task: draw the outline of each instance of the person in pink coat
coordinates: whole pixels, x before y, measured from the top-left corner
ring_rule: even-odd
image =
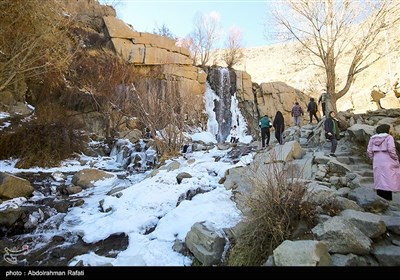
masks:
[[[376,128],[376,134],[371,137],[368,144],[367,153],[369,157],[373,162],[374,185],[378,195],[387,200],[392,200],[392,192],[400,192],[400,166],[399,159],[396,152],[395,141],[393,137],[389,134],[390,126],[386,124],[382,124]]]

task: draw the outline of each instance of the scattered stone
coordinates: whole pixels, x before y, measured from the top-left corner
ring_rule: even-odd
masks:
[[[182,172],[180,173],[176,176],[177,182],[178,184],[182,184],[181,183],[184,178],[192,178],[192,175],[186,172]]]

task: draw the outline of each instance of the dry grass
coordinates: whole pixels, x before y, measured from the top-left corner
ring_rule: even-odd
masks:
[[[80,133],[81,124],[74,119],[68,117],[62,109],[54,105],[48,105],[45,110],[36,117],[32,117],[29,119],[25,119],[18,125],[14,125],[13,128],[7,131],[0,136],[0,159],[6,159],[13,157],[19,159],[16,165],[17,168],[28,168],[36,166],[43,167],[48,167],[57,166],[63,160],[69,157],[75,152],[79,152],[83,150],[84,144],[84,136]]]
[[[304,185],[298,180],[299,176],[295,173],[297,168],[288,168],[289,164],[282,162],[274,162],[276,163],[252,167],[250,178],[253,184],[254,191],[246,197],[245,203],[249,210],[245,215],[246,228],[243,233],[238,239],[229,254],[228,265],[239,266],[251,266],[263,264],[275,248],[282,242],[290,237],[293,230],[300,219],[300,204],[304,191]]]

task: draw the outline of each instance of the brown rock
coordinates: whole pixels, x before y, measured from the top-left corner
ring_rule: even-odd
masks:
[[[0,172],[0,198],[5,199],[10,199],[18,197],[25,197],[29,196],[33,193],[34,189],[31,185],[29,181],[12,175],[4,172]]]
[[[94,187],[94,183],[97,181],[107,179],[105,178],[110,178],[114,177],[114,175],[100,170],[94,169],[83,169],[77,173],[73,176],[72,181],[73,184],[81,187],[84,189],[91,187]]]

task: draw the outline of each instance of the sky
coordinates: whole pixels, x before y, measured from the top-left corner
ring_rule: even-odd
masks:
[[[132,25],[134,29],[140,32],[148,32],[152,33],[155,28],[165,25],[176,37],[184,37],[191,33],[194,28],[194,19],[197,13],[208,15],[211,13],[218,14],[221,25],[225,35],[218,43],[218,47],[223,47],[227,35],[232,27],[238,28],[242,31],[243,37],[243,46],[247,47],[266,46],[269,42],[264,35],[264,31],[267,20],[267,15],[268,7],[271,2],[279,2],[271,0],[258,1],[246,0],[234,1],[215,0],[211,1],[203,0],[122,0],[118,1],[114,1],[117,13],[117,17]]]
[[[126,176],[116,176],[127,174],[120,168],[124,160],[120,155],[124,153],[124,149],[119,153],[114,149],[108,157],[92,157],[81,155],[80,160],[66,160],[60,167],[20,169],[15,167],[16,159],[0,160],[0,171],[14,174],[21,172],[34,173],[43,172],[52,174],[56,178],[60,178],[59,172],[71,174],[91,166],[110,172],[115,175],[111,178],[94,182],[94,186],[69,197],[83,197],[85,202],[82,206],[70,208],[67,214],[58,213],[39,225],[32,235],[35,244],[29,244],[29,249],[38,249],[50,242],[55,235],[67,236],[65,243],[73,242],[73,236],[80,235],[85,242],[92,243],[102,240],[115,233],[125,232],[129,238],[129,246],[114,258],[101,256],[92,252],[74,257],[69,265],[74,266],[81,260],[85,266],[100,266],[110,264],[114,266],[189,266],[193,263],[190,258],[174,251],[172,247],[176,238],[183,241],[194,223],[203,222],[212,227],[223,237],[223,228],[232,228],[242,219],[242,214],[231,197],[233,192],[227,189],[219,182],[228,169],[249,164],[253,159],[254,153],[241,157],[240,161],[234,164],[223,157],[232,149],[220,150],[216,147],[206,151],[191,151],[185,155],[167,161],[154,176],[146,176],[152,171]],[[209,115],[209,120],[207,130],[190,135],[193,141],[202,141],[206,143],[217,143],[214,130],[218,129],[213,109],[214,99],[218,98],[213,90],[208,86],[205,96],[205,108]],[[234,119],[239,119],[238,134],[240,141],[249,143],[253,138],[246,134],[247,126],[237,105],[237,100],[235,96],[231,100],[231,112]],[[31,203],[44,198],[42,193],[35,191],[32,198],[17,198],[3,202],[0,206],[0,211],[27,203]],[[177,207],[176,205],[181,195],[196,189],[208,191],[197,195],[190,200],[183,200]],[[121,197],[106,195],[111,189],[118,187],[125,187]],[[175,177],[182,172],[188,172],[193,177],[183,179],[179,185]],[[179,162],[180,168],[168,171],[167,166],[173,162]],[[105,213],[98,210],[100,200],[104,200],[103,209],[111,208],[111,211]],[[146,230],[155,226],[155,230],[147,235],[143,234]],[[66,186],[72,181],[72,175],[68,175]],[[8,114],[0,112],[0,118],[7,118]],[[54,192],[57,185],[51,185]],[[34,212],[29,219],[35,219]],[[217,157],[222,159],[215,161]],[[118,141],[129,141],[122,139]],[[229,135],[226,141],[230,140]]]

